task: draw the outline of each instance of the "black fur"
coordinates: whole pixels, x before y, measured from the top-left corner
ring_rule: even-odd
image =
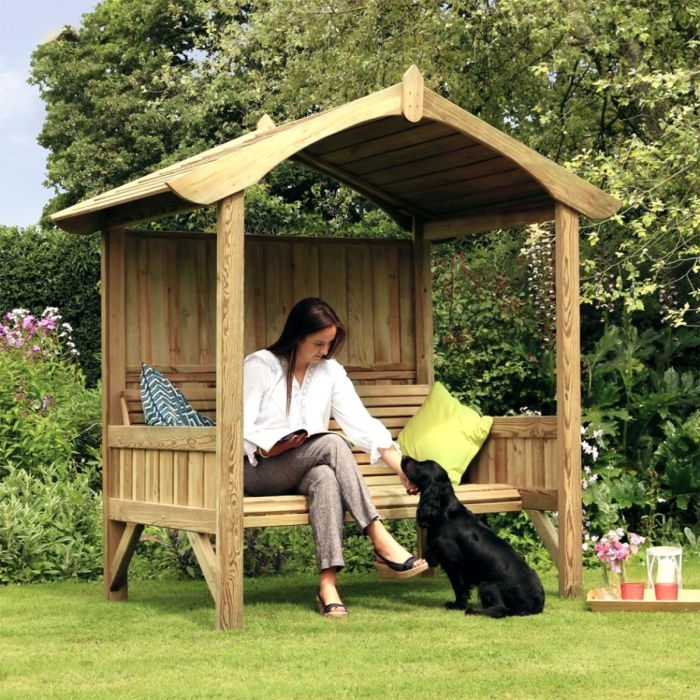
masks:
[[[497,618],[513,615],[526,615],[542,613],[544,605],[544,590],[537,574],[514,549],[474,516],[456,497],[447,472],[437,462],[416,460],[403,456],[401,465],[404,472],[420,491],[420,499],[417,511],[417,523],[427,531],[427,551],[422,554],[432,566],[440,564],[448,576],[455,593],[455,601],[446,603],[447,608],[475,612],[468,605],[473,586],[477,587],[484,614]]]

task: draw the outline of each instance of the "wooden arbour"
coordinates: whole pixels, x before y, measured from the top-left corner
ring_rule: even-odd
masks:
[[[341,359],[353,376],[368,407],[397,431],[418,407],[432,380],[432,325],[430,247],[433,242],[490,229],[554,220],[556,233],[557,416],[496,418],[489,440],[469,471],[471,484],[459,487],[460,498],[478,512],[526,509],[559,567],[560,593],[575,596],[581,593],[580,417],[578,217],[605,218],[620,206],[615,199],[424,87],[419,70],[411,66],[400,83],[340,107],[276,127],[267,116],[260,120],[256,131],[54,214],[56,224],[76,234],[102,231],[103,438],[105,519],[105,591],[110,600],[126,598],[128,563],[144,524],[153,523],[187,530],[215,600],[217,626],[224,629],[243,627],[243,528],[250,525],[306,522],[304,498],[288,496],[265,502],[242,496],[242,361],[245,353],[272,341],[293,301],[308,294],[325,297],[347,322],[350,336]],[[411,239],[392,241],[244,236],[244,191],[289,157],[330,175],[371,199],[412,233]],[[140,425],[136,379],[141,360],[165,370],[198,406],[216,417],[216,428],[159,428]],[[216,233],[149,233],[126,227],[163,215],[213,204],[218,208]],[[418,500],[403,494],[387,473],[358,458],[375,499],[388,517],[410,517]],[[543,512],[558,510],[558,534]]]

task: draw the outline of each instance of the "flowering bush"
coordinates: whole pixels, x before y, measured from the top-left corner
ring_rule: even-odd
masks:
[[[0,317],[0,583],[42,581],[68,577],[93,578],[99,573],[101,540],[99,485],[99,463],[95,456],[100,437],[101,416],[99,391],[86,388],[83,374],[75,360],[76,352],[69,325],[62,322],[57,310],[50,306],[38,317],[23,309],[16,309]]]
[[[627,534],[621,527],[610,531],[602,537],[592,536],[584,544],[584,551],[589,550],[591,543],[597,558],[609,567],[611,571],[619,575],[623,574],[623,569],[626,562],[637,554],[639,550],[639,546],[645,542],[645,538],[631,532]]]
[[[61,322],[57,309],[49,307],[38,317],[23,309],[16,309],[3,315],[0,321],[0,480],[7,472],[10,464],[14,464],[33,474],[43,465],[58,462],[78,461],[89,456],[91,447],[99,445],[100,422],[99,392],[85,388],[84,378],[75,358],[77,354],[69,325]]]
[[[20,349],[29,359],[33,356],[48,357],[59,356],[65,353],[75,356],[79,354],[71,337],[72,329],[68,323],[61,323],[61,318],[56,307],[46,307],[39,319],[25,309],[19,308],[6,313],[3,317],[4,323],[0,323],[0,347]]]

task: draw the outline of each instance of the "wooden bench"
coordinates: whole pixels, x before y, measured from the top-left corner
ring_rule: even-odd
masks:
[[[109,518],[128,524],[113,565],[112,591],[121,586],[136,541],[147,524],[186,530],[212,594],[216,597],[215,556],[210,537],[216,532],[216,443],[215,428],[144,426],[139,390],[131,388],[122,392],[121,404],[124,426],[108,426],[108,441],[113,468],[107,495]],[[489,438],[467,472],[469,483],[456,486],[455,491],[460,500],[476,514],[526,510],[554,560],[558,563],[558,543],[556,531],[543,511],[558,509],[555,467],[556,420],[552,417],[523,417],[495,418]],[[421,405],[429,390],[429,385],[381,384],[356,387],[370,414],[381,420],[395,438]],[[396,474],[387,467],[370,465],[367,454],[353,450],[376,507],[384,519],[414,518],[419,496],[407,495]],[[308,499],[301,494],[270,497],[243,497],[243,528],[308,524]],[[211,385],[185,388],[186,397],[196,409],[215,418],[215,390]],[[333,420],[330,429],[340,430]]]

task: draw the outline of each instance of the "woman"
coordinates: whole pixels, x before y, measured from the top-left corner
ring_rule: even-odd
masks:
[[[427,569],[427,562],[416,559],[393,538],[380,520],[347,442],[338,434],[313,435],[328,430],[330,417],[335,418],[353,444],[368,452],[372,463],[381,460],[397,473],[408,493],[418,492],[401,471],[399,454],[388,430],[365,409],[343,367],[332,358],[345,339],[345,329],[330,306],[319,298],[307,298],[298,302],[291,310],[279,339],[269,347],[246,357],[244,368],[244,417],[245,459],[244,482],[246,495],[261,496],[301,493],[308,496],[310,520],[315,541],[320,580],[316,601],[320,613],[330,617],[345,617],[347,613],[336,588],[337,571],[343,567],[342,545],[344,510],[348,510],[373,543],[379,574],[385,577],[404,578],[416,575]],[[300,446],[272,457],[267,456],[278,439],[299,427],[308,431],[310,437]]]

